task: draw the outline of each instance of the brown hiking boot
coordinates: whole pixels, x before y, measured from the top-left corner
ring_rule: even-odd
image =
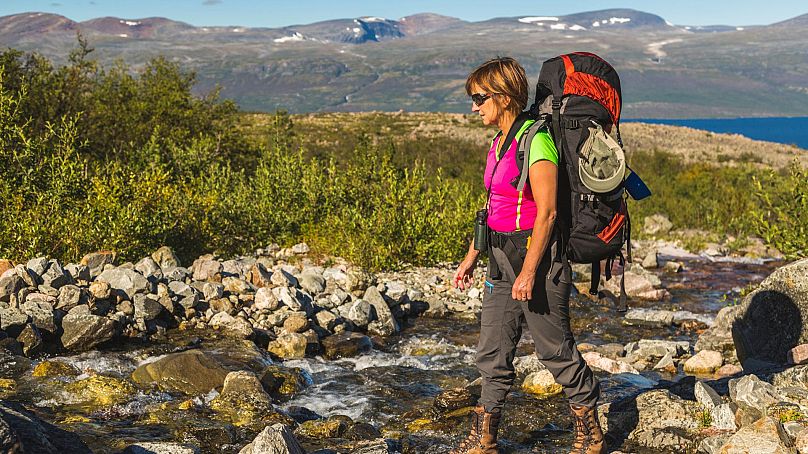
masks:
[[[580,405],[572,404],[570,406],[575,422],[575,428],[576,434],[572,449],[569,454],[604,454],[607,452],[602,431],[598,419],[596,407],[588,407]]]
[[[486,412],[482,406],[476,406],[471,415],[471,431],[467,438],[461,442],[459,446],[450,452],[450,454],[498,454],[497,443],[497,432],[501,416],[501,411],[491,412]]]

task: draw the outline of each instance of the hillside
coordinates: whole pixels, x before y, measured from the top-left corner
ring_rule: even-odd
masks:
[[[349,18],[277,28],[197,27],[163,18],[102,18],[78,23],[58,15],[35,13],[0,17],[0,46],[39,52],[58,62],[64,62],[79,30],[88,38],[101,62],[108,65],[119,58],[136,67],[161,54],[197,72],[199,94],[220,85],[224,97],[236,100],[243,109],[268,112],[280,108],[298,113],[322,111],[425,111],[466,112],[469,104],[462,87],[467,73],[479,63],[499,54],[518,57],[534,80],[542,61],[560,53],[583,50],[596,52],[614,64],[623,79],[626,118],[677,118],[754,116],[808,116],[808,59],[802,58],[808,45],[808,21],[802,16],[764,27],[722,26],[695,27],[671,24],[661,17],[635,10],[616,9],[555,16],[502,17],[474,23],[432,14],[419,14],[395,20],[375,17]]]

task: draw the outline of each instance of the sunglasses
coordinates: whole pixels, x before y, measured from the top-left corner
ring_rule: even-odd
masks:
[[[490,93],[482,94],[478,93],[474,93],[472,94],[471,95],[471,99],[473,103],[479,107],[486,102],[485,101],[492,97],[494,93]]]

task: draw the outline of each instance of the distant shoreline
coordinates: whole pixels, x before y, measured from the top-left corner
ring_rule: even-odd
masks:
[[[804,149],[808,149],[808,117],[744,117],[742,118],[712,118],[690,119],[625,119],[624,122],[631,122],[691,127],[695,129],[705,130],[716,133],[740,134],[752,139],[787,144],[791,144]]]

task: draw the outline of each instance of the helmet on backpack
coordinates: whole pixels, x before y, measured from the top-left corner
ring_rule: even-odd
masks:
[[[588,138],[581,148],[578,166],[579,177],[583,185],[594,193],[608,193],[619,187],[623,182],[625,174],[626,165],[624,152],[616,140],[606,133],[600,125],[596,124],[589,132]]]

